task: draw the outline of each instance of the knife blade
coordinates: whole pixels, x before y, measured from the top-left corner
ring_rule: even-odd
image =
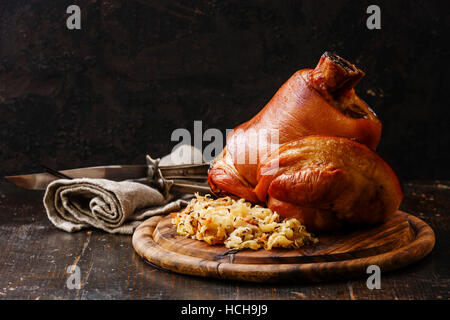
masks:
[[[138,180],[147,177],[148,165],[111,165],[109,166],[101,166],[81,168],[57,171],[72,178],[101,178],[115,181],[134,180]],[[159,166],[159,168],[166,179],[206,180],[209,167],[209,163],[203,163],[201,164],[173,165],[167,166]],[[44,190],[51,182],[60,178],[53,175],[47,172],[33,174],[10,176],[5,176],[6,180],[20,187],[35,190]]]

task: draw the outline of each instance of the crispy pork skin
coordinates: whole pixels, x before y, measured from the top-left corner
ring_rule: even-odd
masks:
[[[256,168],[259,161],[264,159],[268,152],[275,148],[272,144],[279,145],[309,135],[324,135],[339,136],[355,139],[375,150],[381,135],[381,123],[371,109],[357,96],[353,87],[365,73],[345,60],[335,55],[324,53],[315,69],[304,69],[297,72],[284,84],[267,104],[255,117],[235,128],[227,138],[227,148],[238,172],[251,184],[256,184]],[[278,139],[273,139],[266,133],[277,131]],[[251,161],[251,157],[257,158],[257,161]]]
[[[396,175],[389,165],[378,155],[366,146],[342,137],[316,136],[311,136],[284,144],[276,152],[272,153],[258,169],[258,183],[254,191],[260,201],[265,203],[284,218],[295,217],[305,224],[308,229],[312,231],[332,229],[346,223],[355,224],[373,224],[385,221],[398,209],[403,196],[400,183]]]
[[[355,94],[354,87],[364,75],[356,66],[334,54],[324,53],[315,69],[304,69],[296,72],[277,92],[262,110],[253,118],[235,128],[227,137],[227,144],[222,153],[212,162],[208,177],[212,192],[217,195],[230,195],[243,198],[254,203],[265,204],[285,217],[298,216],[311,230],[328,230],[345,223],[373,223],[382,221],[397,209],[401,199],[401,192],[397,178],[390,167],[371,150],[376,150],[381,134],[381,122],[367,104]],[[268,171],[268,164],[276,160],[280,162],[283,172],[274,174]],[[302,167],[303,156],[308,160],[308,167]],[[368,173],[371,169],[376,170],[373,177]],[[337,157],[343,157],[342,162],[338,162]],[[360,209],[369,210],[358,214]],[[393,190],[392,196],[387,194]],[[389,179],[383,182],[382,178]]]

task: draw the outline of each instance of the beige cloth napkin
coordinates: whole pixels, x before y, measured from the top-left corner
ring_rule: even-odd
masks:
[[[171,194],[166,198],[156,189],[140,183],[127,181],[117,182],[104,179],[93,179],[83,178],[70,180],[63,179],[57,180],[48,185],[44,198],[44,204],[49,219],[56,227],[68,232],[74,232],[86,228],[95,227],[110,233],[132,234],[136,227],[145,219],[152,216],[166,214],[177,211],[186,206],[192,195],[183,195],[176,198]],[[161,159],[160,165],[178,164],[198,161],[199,151],[195,149],[190,154],[187,148],[194,148],[190,146],[182,146],[187,152],[179,149],[175,150],[177,156],[173,158],[172,154]],[[192,154],[188,159],[179,158],[179,154],[183,155]]]

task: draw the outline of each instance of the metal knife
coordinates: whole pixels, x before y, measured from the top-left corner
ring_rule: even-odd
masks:
[[[201,191],[205,192],[210,189],[207,183],[201,183],[206,180],[210,163],[180,165],[160,166],[149,163],[146,165],[119,165],[101,166],[81,168],[58,171],[47,170],[47,172],[33,174],[10,176],[6,176],[5,179],[14,184],[23,188],[35,190],[44,190],[52,181],[63,178],[100,178],[118,181],[130,180],[144,183],[150,179],[152,179],[155,172],[159,171],[162,176],[165,180],[172,180],[174,188],[178,185],[186,190],[192,187]],[[154,160],[149,157],[148,159]]]

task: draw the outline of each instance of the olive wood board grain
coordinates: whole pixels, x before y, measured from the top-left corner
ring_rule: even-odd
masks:
[[[367,266],[378,265],[382,273],[403,267],[422,259],[433,249],[435,242],[434,233],[430,226],[417,217],[398,210],[389,220],[382,224],[365,228],[340,230],[332,233],[317,234],[319,243],[306,246],[299,249],[249,250],[238,251],[229,249],[222,245],[211,246],[204,242],[179,235],[169,216],[160,216],[149,218],[137,228],[133,236],[133,247],[139,255],[152,265],[181,274],[232,280],[259,282],[281,282],[285,281],[314,282],[352,278],[366,276]]]

